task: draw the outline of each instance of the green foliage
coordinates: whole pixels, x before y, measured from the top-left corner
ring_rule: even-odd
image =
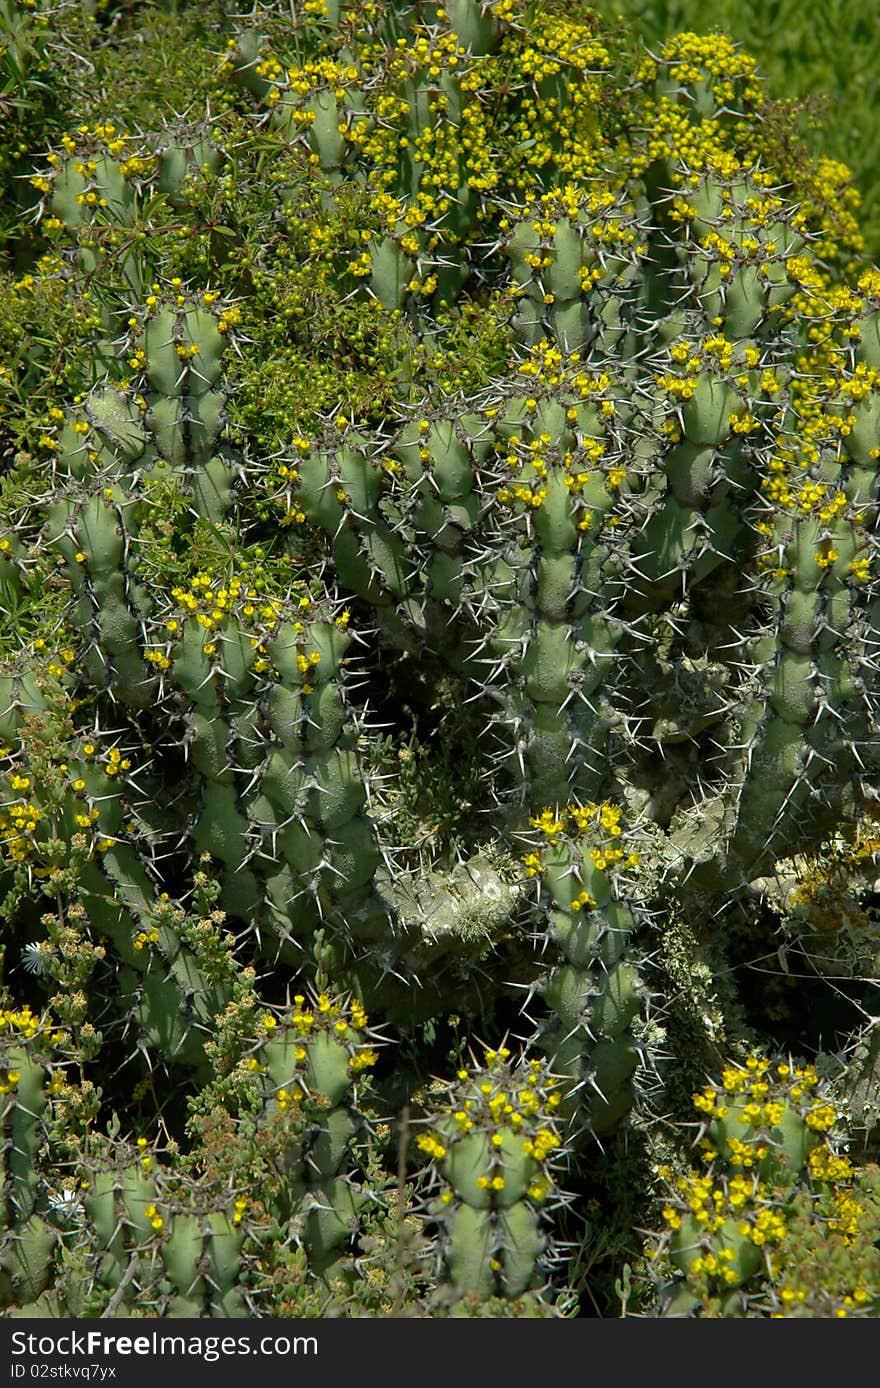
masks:
[[[876,480],[880,415],[880,273],[866,263],[847,171],[814,157],[762,91],[753,59],[723,38],[680,33],[654,56],[584,13],[520,4],[315,4],[296,16],[273,4],[233,21],[215,9],[76,13],[75,31],[101,85],[90,91],[54,10],[37,7],[27,42],[56,76],[47,150],[29,146],[29,210],[8,230],[0,287],[3,483],[0,525],[0,898],[11,992],[1,1014],[5,1218],[0,1297],[11,1315],[568,1315],[637,1302],[644,1313],[761,1314],[812,1306],[873,1307],[873,1265],[853,1212],[871,1210],[872,1175],[818,1140],[839,1109],[803,1099],[817,1072],[780,1061],[781,1098],[758,1095],[751,1050],[768,1027],[727,965],[742,949],[802,950],[819,976],[866,968],[872,957],[871,834],[878,742]],[[714,1105],[710,1178],[686,1173],[688,1092],[720,1059],[730,1057],[721,1088],[754,1099]],[[850,1106],[873,1033],[851,1021],[836,1091]],[[659,1294],[635,1229],[655,1224],[669,1185]],[[706,1229],[694,1191],[718,1177],[731,1217]],[[822,1237],[835,1246],[834,1285],[817,1271]],[[751,1165],[763,1186],[738,1204]],[[612,1200],[602,1236],[589,1212]],[[643,1187],[613,1191],[636,1168]]]
[[[839,1112],[813,1068],[751,1054],[742,1066],[727,1066],[720,1079],[694,1095],[694,1106],[704,1118],[700,1131],[701,1170],[661,1173],[668,1184],[668,1201],[663,1211],[668,1233],[656,1250],[679,1274],[660,1293],[660,1315],[809,1317],[877,1316],[877,1167],[856,1168],[839,1150]]]
[[[809,11],[790,0],[715,0],[707,23],[707,9],[693,0],[596,0],[595,9],[607,20],[639,33],[651,50],[681,30],[722,30],[759,55],[769,97],[783,107],[786,119],[826,158],[849,166],[862,199],[861,227],[868,253],[875,259],[880,249],[880,229],[877,174],[871,152],[871,134],[878,97],[877,76],[880,53],[880,28],[875,15],[856,0],[829,0]]]

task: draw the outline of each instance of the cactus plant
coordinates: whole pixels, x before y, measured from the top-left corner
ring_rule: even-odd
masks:
[[[666,1253],[679,1275],[661,1294],[661,1315],[873,1315],[877,1269],[868,1232],[875,1218],[876,1170],[856,1167],[839,1149],[840,1112],[812,1066],[796,1066],[786,1059],[772,1061],[753,1052],[742,1065],[727,1065],[720,1079],[694,1095],[694,1107],[702,1117],[700,1145],[703,1169],[676,1175],[666,1170],[670,1196],[663,1212],[667,1228]],[[842,1256],[840,1282],[828,1275],[812,1287],[809,1263],[815,1246],[834,1256],[836,1243]]]
[[[742,1058],[756,1039],[723,959],[750,930],[778,944],[769,880],[869,815],[875,792],[878,733],[876,548],[880,279],[860,258],[851,198],[820,174],[762,98],[753,61],[720,36],[678,35],[653,58],[599,29],[594,16],[502,1],[358,6],[315,0],[293,16],[270,3],[232,25],[207,108],[134,137],[107,117],[77,112],[32,177],[41,254],[2,299],[27,349],[3,427],[14,431],[0,537],[1,675],[0,906],[32,1006],[55,1017],[81,1070],[64,1114],[45,1098],[51,1067],[38,1048],[10,1061],[28,1102],[12,1101],[7,1186],[6,1302],[17,1313],[247,1316],[294,1305],[569,1315],[577,1256],[570,1215],[600,1179],[596,1157],[662,1142],[661,1103],[685,1125],[679,1087],[723,1043]],[[799,1213],[805,1246],[838,1216],[810,1220],[816,1125],[778,1064],[762,1113],[771,1135],[743,1215],[740,1173],[720,1177],[730,1227],[704,1249],[698,1210],[673,1217],[663,1254],[685,1279],[687,1305],[750,1313],[776,1200]],[[713,1090],[715,1162],[736,1164],[741,1145]],[[36,322],[41,304],[71,342],[63,367],[50,359]],[[764,1085],[769,1062],[732,1062],[726,1074]],[[829,1145],[829,1182],[863,1181]],[[853,922],[861,959],[872,928],[867,910]],[[51,1204],[63,1165],[68,1196]]]

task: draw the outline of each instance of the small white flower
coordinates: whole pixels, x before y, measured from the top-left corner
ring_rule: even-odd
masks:
[[[41,942],[29,942],[24,948],[22,963],[25,970],[30,973],[42,976],[46,970],[47,953]]]
[[[48,1192],[48,1199],[51,1210],[57,1217],[67,1220],[74,1219],[83,1213],[84,1207],[79,1195],[74,1191],[64,1188]]]

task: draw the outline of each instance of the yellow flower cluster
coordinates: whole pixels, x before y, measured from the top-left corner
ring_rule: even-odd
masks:
[[[705,1252],[700,1256],[714,1255],[718,1262],[713,1270],[703,1263],[704,1269],[718,1272],[722,1281],[730,1285],[739,1279],[730,1264],[733,1260],[722,1255],[725,1248],[735,1253],[736,1237],[757,1247],[780,1244],[786,1235],[788,1225],[774,1188],[754,1177],[749,1179],[737,1174],[729,1181],[723,1173],[718,1179],[712,1173],[692,1172],[672,1178],[675,1201],[667,1204],[662,1211],[667,1228],[679,1234],[683,1229],[686,1216],[691,1222]]]
[[[440,1161],[446,1156],[447,1150],[435,1133],[428,1133],[420,1134],[417,1138],[417,1148],[434,1160]]]
[[[164,1220],[160,1214],[155,1204],[151,1203],[145,1207],[144,1212],[145,1216],[150,1222],[152,1229],[156,1232],[161,1232],[164,1227]]]
[[[701,1093],[694,1096],[694,1105],[698,1110],[718,1118],[727,1117],[729,1100],[745,1098],[748,1104],[760,1104],[773,1094],[775,1102],[802,1104],[819,1084],[819,1077],[813,1065],[795,1066],[786,1061],[773,1062],[755,1052],[747,1058],[742,1066],[731,1062],[723,1068],[720,1087],[710,1082]]]
[[[28,1004],[20,1006],[0,1006],[0,1038],[13,1043],[13,1047],[36,1037],[52,1024],[47,1016],[37,1017]],[[14,1049],[15,1063],[9,1065],[10,1053],[8,1048],[5,1053],[6,1065],[0,1067],[0,1096],[15,1092],[21,1080],[20,1062],[21,1050]],[[53,1046],[62,1044],[67,1039],[64,1032],[53,1029],[40,1039]],[[53,1077],[50,1072],[48,1078],[47,1092],[55,1095],[64,1084],[58,1071]]]
[[[583,185],[595,180],[604,154],[595,114],[605,89],[605,76],[611,65],[610,51],[596,36],[590,21],[539,12],[530,18],[527,42],[512,33],[503,40],[499,60],[512,66],[511,81],[522,86],[522,93],[511,124],[511,152],[517,161],[504,170],[507,179],[524,196],[552,170],[558,181]]]
[[[641,859],[637,852],[628,850],[615,841],[622,839],[621,808],[611,802],[571,803],[558,812],[546,807],[537,815],[530,817],[529,823],[551,847],[558,845],[564,836],[578,840],[587,834],[599,840],[587,846],[588,856],[599,871],[635,869]],[[527,876],[539,876],[544,870],[542,849],[528,852],[523,858]],[[595,903],[589,893],[584,891],[572,902],[572,909],[576,910]]]
[[[376,1048],[364,1041],[362,1033],[367,1028],[367,1014],[357,998],[346,1003],[322,990],[309,1002],[304,994],[296,994],[290,1012],[279,1016],[267,1011],[262,1016],[260,1045],[268,1044],[280,1031],[293,1033],[300,1041],[293,1048],[293,1059],[297,1065],[305,1065],[309,1058],[309,1043],[319,1035],[331,1035],[346,1052],[348,1072],[354,1077],[373,1067],[379,1058]],[[293,1104],[300,1104],[306,1093],[305,1083],[296,1083],[296,1076],[291,1076],[284,1085],[272,1091],[279,1110],[284,1112]],[[262,1074],[266,1067],[253,1055],[254,1069]]]
[[[0,1007],[0,1036],[7,1034],[27,1039],[36,1035],[43,1024],[42,1020],[33,1013],[29,1005],[25,1004],[20,1007]]]
[[[284,1087],[279,1088],[275,1096],[278,1107],[281,1112],[287,1111],[291,1104],[299,1104],[302,1100],[304,1096],[303,1090],[298,1085],[292,1085],[290,1088]]]
[[[187,619],[192,617],[209,638],[203,645],[203,652],[210,657],[217,653],[216,643],[210,639],[213,633],[221,632],[228,619],[234,616],[244,618],[252,634],[249,639],[257,654],[253,667],[257,674],[270,669],[265,639],[275,632],[285,606],[279,599],[261,595],[257,587],[236,576],[229,578],[216,576],[212,571],[200,571],[193,576],[186,587],[179,585],[171,589],[171,596],[182,611],[166,620],[164,627],[169,637],[162,647],[153,647],[144,657],[164,670],[171,666],[174,645],[181,639]],[[311,602],[306,598],[300,601],[300,610],[307,611]],[[305,629],[302,623],[296,623],[302,633]]]
[[[437,1163],[443,1163],[460,1140],[480,1133],[485,1140],[487,1167],[476,1179],[477,1189],[500,1193],[507,1185],[506,1163],[512,1159],[506,1141],[510,1134],[518,1139],[523,1157],[535,1165],[526,1192],[531,1202],[542,1203],[554,1187],[547,1166],[561,1146],[554,1116],[561,1100],[556,1081],[543,1062],[536,1060],[511,1064],[511,1051],[503,1045],[498,1050],[486,1049],[483,1065],[471,1071],[462,1067],[451,1087],[451,1101],[431,1128],[416,1139],[420,1151]],[[454,1189],[448,1189],[440,1199],[447,1205],[455,1198]]]
[[[645,122],[651,132],[645,153],[637,157],[632,171],[638,176],[653,159],[669,159],[673,186],[697,186],[700,172],[710,167],[730,178],[742,165],[735,151],[739,124],[719,119],[720,114],[735,104],[746,108],[760,99],[760,90],[754,76],[756,61],[739,51],[729,38],[721,34],[680,33],[665,43],[658,58],[647,58],[638,69],[638,80],[648,86],[657,84],[662,94],[649,106]],[[701,116],[695,109],[686,84],[699,84],[712,108]]]
[[[621,808],[612,802],[569,803],[558,815],[547,807],[538,815],[530,818],[530,825],[538,830],[553,845],[566,830],[575,829],[581,833],[597,827],[610,837],[620,837],[622,833],[620,822]]]
[[[745,1277],[759,1281],[790,1265],[787,1240],[795,1238],[805,1208],[812,1220],[852,1245],[857,1235],[864,1210],[853,1187],[855,1170],[849,1158],[838,1153],[827,1135],[837,1119],[837,1108],[823,1096],[821,1082],[813,1065],[798,1065],[752,1053],[743,1064],[727,1064],[719,1080],[694,1095],[694,1106],[704,1122],[701,1155],[705,1169],[675,1174],[666,1167],[660,1172],[670,1194],[662,1216],[672,1239],[673,1256],[700,1297],[708,1290],[742,1285]],[[776,1250],[769,1262],[762,1262],[750,1273],[738,1257],[738,1242]],[[797,1303],[798,1291],[789,1281],[782,1281],[781,1315]],[[804,1158],[793,1158],[799,1143],[792,1137],[801,1123]]]
[[[102,817],[98,804],[109,805],[114,795],[114,786],[131,767],[131,761],[115,743],[100,752],[98,743],[87,741],[60,754],[72,757],[70,763],[56,755],[38,764],[36,770],[8,747],[0,747],[0,760],[7,759],[13,763],[5,778],[5,788],[0,784],[0,846],[11,862],[35,864],[44,842],[58,830],[59,818],[68,816],[76,832],[93,829]],[[105,779],[100,790],[94,785],[87,792],[86,767],[91,762]],[[112,846],[113,840],[101,836],[90,839],[89,856]],[[64,792],[63,807],[59,810],[57,798],[60,792]],[[42,650],[46,643],[38,638],[34,646]],[[39,876],[47,869],[39,864],[35,870]],[[73,652],[63,651],[60,658],[64,659]],[[54,662],[50,660],[48,668],[52,671]]]
[[[0,843],[11,861],[20,863],[25,861],[35,849],[35,841],[34,837],[43,815],[42,809],[30,799],[24,797],[12,803],[0,804]],[[29,779],[14,776],[9,779],[10,786],[13,791],[20,787],[16,784],[25,779],[30,786]]]
[[[598,478],[610,494],[618,489],[626,477],[626,468],[606,458],[607,442],[603,422],[615,416],[614,382],[606,369],[594,374],[583,369],[581,352],[565,353],[550,339],[529,347],[527,356],[518,364],[517,373],[526,378],[532,394],[525,399],[526,416],[518,430],[510,430],[494,445],[508,474],[498,487],[497,496],[502,505],[514,505],[518,500],[532,510],[542,506],[548,494],[547,482],[550,475],[561,473],[572,499],[580,530],[589,530],[595,513],[584,506],[583,492],[592,479]],[[539,429],[533,420],[545,398],[565,404],[568,429],[563,437],[555,440],[547,429]],[[483,410],[489,427],[503,410],[503,400]],[[593,404],[592,417],[579,426],[579,405]]]
[[[74,196],[76,203],[86,209],[96,210],[108,208],[107,192],[110,185],[105,180],[116,171],[125,180],[146,177],[155,167],[155,157],[136,145],[136,137],[121,134],[112,122],[106,121],[91,126],[82,123],[76,130],[61,137],[62,150],[71,162],[72,169],[83,181],[82,190]],[[51,194],[55,180],[66,165],[61,153],[52,151],[47,157],[47,173],[33,176],[30,181],[45,198]],[[50,232],[61,230],[62,222],[56,217],[43,217],[43,227]]]

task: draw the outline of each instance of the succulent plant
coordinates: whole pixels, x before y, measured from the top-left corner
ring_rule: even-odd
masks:
[[[594,16],[503,1],[355,6],[312,0],[295,17],[267,4],[233,26],[207,108],[135,137],[81,109],[31,178],[40,255],[3,291],[28,344],[9,414],[16,432],[0,538],[0,598],[15,636],[0,674],[0,903],[15,961],[26,965],[37,1038],[59,1026],[78,1081],[56,1116],[51,1065],[35,1039],[10,1056],[17,1082],[6,1161],[5,1301],[13,1313],[261,1316],[304,1295],[310,1307],[508,1307],[509,1314],[570,1314],[571,1214],[621,1134],[658,1144],[659,1096],[725,1044],[770,1133],[743,1213],[738,1098],[710,1130],[728,1222],[706,1231],[681,1174],[664,1252],[687,1286],[677,1302],[749,1313],[778,1202],[801,1199],[820,1151],[802,1068],[752,1073],[752,1031],[732,991],[702,1009],[692,1053],[674,1053],[685,1024],[674,972],[694,991],[744,919],[774,937],[756,902],[781,864],[819,853],[875,801],[878,736],[876,475],[880,388],[880,276],[860,260],[850,198],[815,169],[762,99],[753,61],[720,36],[678,35],[654,58],[599,30]],[[40,303],[71,341],[64,367],[50,361],[35,322]],[[395,1275],[387,1295],[363,1250],[394,1245]]]

